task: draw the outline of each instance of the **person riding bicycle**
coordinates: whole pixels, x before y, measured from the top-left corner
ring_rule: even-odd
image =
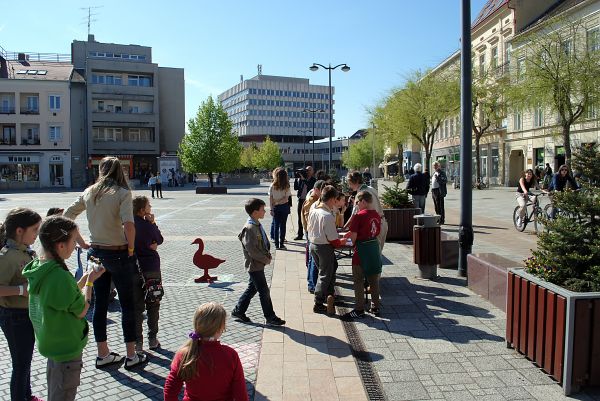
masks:
[[[553,176],[552,180],[548,189],[551,192],[557,191],[562,192],[566,189],[569,188],[573,190],[577,190],[580,189],[580,186],[571,174],[568,166],[565,164],[561,165],[557,173]],[[553,220],[556,216],[556,208],[552,207],[551,217]]]
[[[524,219],[526,215],[526,206],[530,193],[531,195],[530,189],[537,189],[537,181],[535,177],[533,169],[526,169],[522,174],[517,188],[516,197],[517,202],[520,207],[519,212],[519,216],[518,225],[521,225],[521,223]]]

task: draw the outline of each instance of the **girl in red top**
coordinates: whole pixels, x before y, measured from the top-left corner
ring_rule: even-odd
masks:
[[[364,281],[365,275],[369,284],[373,302],[373,307],[369,310],[376,316],[380,316],[379,281],[381,270],[381,258],[379,244],[377,240],[381,227],[381,218],[378,212],[372,209],[373,197],[369,191],[360,191],[356,197],[356,205],[360,211],[352,218],[349,230],[345,237],[350,239],[355,245],[352,260],[353,283],[355,295],[355,309],[342,316],[347,319],[361,318],[365,316]]]
[[[248,397],[242,365],[237,352],[230,347],[221,344],[219,339],[224,331],[227,314],[222,305],[214,302],[202,304],[196,311],[194,317],[194,331],[189,334],[189,340],[177,353],[171,365],[171,369],[164,386],[164,401],[177,401],[184,382],[185,386],[183,401],[232,401],[248,401]]]

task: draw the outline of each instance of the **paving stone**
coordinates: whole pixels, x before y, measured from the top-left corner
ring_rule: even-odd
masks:
[[[383,386],[385,392],[389,399],[399,401],[407,400],[428,399],[430,398],[427,392],[421,383],[417,381],[412,382],[392,383],[384,383]]]

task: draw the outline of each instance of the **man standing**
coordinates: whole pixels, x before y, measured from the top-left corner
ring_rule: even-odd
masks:
[[[414,169],[415,173],[410,176],[407,186],[407,190],[412,196],[413,201],[415,206],[416,207],[421,209],[421,213],[425,213],[425,208],[426,196],[428,192],[429,188],[429,182],[426,175],[422,173],[422,165],[418,163],[414,165]]]
[[[440,163],[436,161],[433,165],[434,173],[431,180],[432,196],[434,204],[436,214],[440,215],[440,224],[444,224],[445,220],[444,199],[447,193],[446,182],[447,184],[447,177],[445,173],[442,169]]]
[[[298,226],[297,236],[293,240],[302,240],[303,238],[304,230],[302,220],[302,206],[308,194],[313,188],[316,180],[312,166],[307,166],[307,167],[296,172],[296,176],[294,182],[294,188],[297,192],[298,201],[297,204]]]

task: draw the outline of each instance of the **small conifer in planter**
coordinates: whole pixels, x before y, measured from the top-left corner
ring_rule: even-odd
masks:
[[[574,153],[573,168],[580,177],[581,190],[577,191],[568,188],[563,192],[555,192],[552,199],[553,205],[558,211],[555,219],[546,220],[547,231],[539,234],[537,248],[525,262],[527,271],[546,281],[576,292],[600,292],[600,155],[598,144],[583,145]]]
[[[381,196],[382,201],[386,207],[394,209],[401,209],[414,208],[414,204],[408,193],[406,189],[400,188],[401,179],[397,178],[395,180],[395,184],[392,188],[384,185],[385,191]]]

